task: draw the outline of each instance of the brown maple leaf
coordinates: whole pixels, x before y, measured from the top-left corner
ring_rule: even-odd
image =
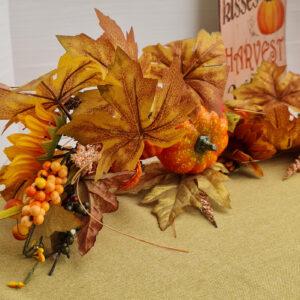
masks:
[[[146,77],[161,79],[165,70],[170,67],[174,58],[179,57],[181,64],[181,70],[187,89],[188,95],[204,105],[210,110],[214,110],[220,113],[223,111],[223,95],[227,78],[227,69],[225,61],[225,49],[220,33],[214,33],[210,34],[203,30],[201,30],[195,39],[189,39],[172,42],[165,45],[160,44],[149,46],[143,49],[143,54],[140,60],[143,68],[143,72]]]
[[[274,63],[264,61],[254,75],[250,83],[245,83],[233,91],[233,95],[235,99],[226,102],[227,106],[233,108],[244,109],[256,112],[265,112],[275,104],[281,102],[295,107],[300,109],[300,75],[291,72],[285,73],[286,67],[284,66],[278,66]]]
[[[249,160],[264,160],[272,157],[279,151],[284,151],[300,147],[300,136],[299,132],[300,124],[299,114],[300,110],[300,76],[291,72],[285,73],[285,67],[281,67],[269,62],[263,62],[253,77],[251,82],[242,85],[232,93],[237,98],[226,103],[232,110],[241,111],[242,119],[237,125],[233,134],[230,139],[227,151],[233,155],[244,153],[244,157],[248,154]]]
[[[85,255],[94,245],[99,232],[102,228],[103,214],[115,212],[118,208],[118,202],[114,191],[120,187],[124,181],[128,180],[132,174],[112,174],[112,177],[104,179],[96,182],[93,177],[83,177],[78,184],[77,191],[82,203],[85,202],[89,202],[90,206],[90,214],[84,217],[83,224],[78,234],[78,248],[81,255]]]
[[[99,20],[99,24],[104,31],[104,35],[111,43],[114,47],[116,50],[118,46],[120,48],[132,59],[137,61],[138,55],[138,51],[137,44],[135,41],[133,29],[131,26],[129,33],[126,33],[126,38],[124,35],[121,29],[114,20],[107,16],[97,9],[95,9],[95,11]]]
[[[98,165],[96,180],[100,178],[102,174],[107,172],[113,164],[117,170],[133,170],[142,154],[145,139],[156,145],[162,147],[168,147],[179,141],[185,131],[177,126],[187,119],[190,112],[195,109],[194,102],[189,98],[181,99],[184,91],[184,82],[179,72],[176,60],[162,79],[162,88],[157,89],[157,80],[144,78],[139,64],[133,60],[122,50],[117,48],[115,62],[110,68],[105,80],[105,85],[98,86],[102,98],[113,107],[114,113],[104,110],[92,110],[94,103],[89,106],[89,113],[85,113],[82,109],[80,114],[75,113],[73,120],[60,129],[60,133],[73,137],[83,145],[102,143],[103,147]]]

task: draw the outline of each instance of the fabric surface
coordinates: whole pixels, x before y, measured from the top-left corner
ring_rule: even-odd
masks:
[[[136,198],[121,198],[118,212],[104,217],[106,223],[125,232],[165,245],[188,249],[191,253],[185,254],[164,250],[140,243],[105,229],[99,235],[96,245],[88,255],[81,257],[74,251],[70,260],[64,258],[60,260],[53,277],[46,276],[53,261],[48,261],[37,269],[33,279],[27,287],[21,290],[12,290],[4,286],[7,281],[22,279],[33,264],[33,260],[23,259],[21,253],[22,243],[14,240],[10,234],[12,222],[2,221],[0,235],[0,300],[19,299],[23,300],[48,299],[256,299],[300,299],[300,220],[299,216],[300,206],[300,174],[296,175],[284,183],[281,179],[290,158],[282,157],[262,164],[265,174],[263,179],[252,178],[248,173],[235,173],[227,184],[232,196],[232,209],[226,212],[216,212],[216,218],[219,228],[215,229],[197,211],[192,210],[178,218],[176,222],[177,239],[174,238],[171,229],[161,233],[150,208],[139,206]]]

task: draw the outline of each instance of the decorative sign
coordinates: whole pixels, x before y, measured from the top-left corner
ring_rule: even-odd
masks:
[[[251,74],[255,72],[258,66],[265,60],[275,62],[279,65],[286,65],[285,36],[285,24],[286,0],[219,0],[220,16],[220,29],[224,40],[226,51],[226,57],[229,70],[229,75],[225,92],[225,99],[231,99],[230,91],[251,78]]]

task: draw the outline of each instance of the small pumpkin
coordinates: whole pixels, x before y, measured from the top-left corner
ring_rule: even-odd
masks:
[[[188,173],[193,174],[200,173],[215,163],[218,157],[226,147],[228,143],[228,125],[226,115],[219,116],[215,111],[208,112],[202,105],[194,119],[186,122],[181,125],[188,131],[181,141],[173,146],[162,150],[158,157],[165,168],[175,173],[186,174]]]
[[[143,153],[141,158],[144,159],[145,159],[157,156],[162,152],[163,148],[160,147],[155,145],[150,142],[146,140],[144,143],[144,148]]]
[[[257,20],[259,29],[262,34],[268,35],[273,33],[277,31],[283,26],[285,17],[285,9],[283,4],[281,0],[263,0],[260,5],[258,9]]]

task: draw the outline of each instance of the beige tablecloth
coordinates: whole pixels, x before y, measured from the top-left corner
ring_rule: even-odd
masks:
[[[177,240],[173,237],[171,229],[163,233],[158,229],[155,217],[150,213],[150,209],[137,205],[137,199],[121,198],[119,211],[105,217],[105,222],[123,231],[167,245],[190,249],[190,254],[184,254],[163,250],[134,241],[104,229],[99,236],[95,248],[84,258],[75,253],[70,260],[62,258],[53,277],[48,277],[47,272],[51,265],[50,261],[38,268],[30,285],[21,290],[12,290],[4,286],[8,280],[22,279],[27,270],[32,266],[32,261],[22,258],[21,254],[22,243],[13,240],[10,234],[11,222],[1,221],[0,244],[0,300],[20,299],[24,300],[49,299],[206,299],[300,299],[300,174],[282,183],[281,178],[289,159],[284,157],[262,164],[265,174],[264,179],[257,179],[241,174],[234,174],[228,185],[232,195],[232,210],[225,213],[217,212],[216,217],[219,227],[215,230],[196,210],[183,215],[176,220]]]

